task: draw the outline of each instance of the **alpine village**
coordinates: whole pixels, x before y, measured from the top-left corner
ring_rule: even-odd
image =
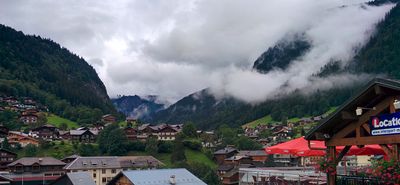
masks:
[[[375,184],[400,185],[400,5],[397,0],[375,0],[341,6],[340,10],[357,6],[357,11],[368,11],[372,14],[374,9],[387,9],[377,21],[368,38],[345,62],[333,59],[309,77],[320,83],[334,80],[333,85],[325,89],[323,85],[310,87],[305,94],[299,85],[293,90],[287,90],[292,85],[289,79],[278,89],[267,83],[262,85],[273,90],[275,95],[250,103],[233,95],[223,97],[215,95],[212,87],[202,89],[173,102],[160,101],[162,90],[156,95],[135,95],[135,91],[125,95],[113,95],[118,91],[104,85],[95,65],[47,36],[32,34],[32,29],[15,28],[0,21],[0,184],[21,185],[250,185],[370,185]],[[278,81],[279,73],[297,64],[293,61],[303,60],[319,44],[306,36],[310,32],[306,31],[266,47],[252,63],[252,73],[267,75],[274,70]],[[0,2],[0,12],[8,8],[9,1]],[[130,67],[130,73],[141,73],[139,68]],[[346,73],[360,78],[345,79]],[[259,91],[256,86],[252,91]]]

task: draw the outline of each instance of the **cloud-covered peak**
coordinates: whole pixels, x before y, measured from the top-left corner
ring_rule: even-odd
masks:
[[[291,91],[295,89],[312,89],[317,81],[324,87],[330,83],[325,80],[313,79],[310,77],[332,59],[346,63],[354,54],[355,49],[363,45],[374,31],[374,26],[393,5],[385,5],[377,7],[361,6],[366,0],[345,0],[331,1],[309,0],[257,0],[235,1],[223,0],[219,1],[207,0],[149,1],[108,0],[104,1],[47,1],[35,0],[21,1],[9,0],[0,2],[0,23],[10,26],[29,34],[34,34],[50,38],[85,58],[95,67],[111,96],[119,94],[159,95],[161,99],[173,101],[206,87],[212,87],[212,92],[221,96],[231,96],[249,102],[255,102],[272,97],[285,85],[285,91]],[[288,36],[302,32],[312,45],[308,52],[282,70],[274,70],[266,74],[261,74],[251,71],[252,64],[263,52]],[[356,77],[349,76],[342,77],[348,80]]]

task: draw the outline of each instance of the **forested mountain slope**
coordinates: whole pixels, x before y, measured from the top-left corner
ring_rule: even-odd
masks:
[[[4,25],[0,25],[0,92],[2,95],[22,97],[25,96],[31,97],[45,105],[49,106],[50,111],[62,116],[75,120],[88,118],[94,115],[97,117],[104,113],[115,113],[115,109],[112,104],[107,94],[106,89],[93,67],[88,64],[84,59],[72,53],[58,44],[48,39],[44,39],[38,36],[30,36],[24,34]]]

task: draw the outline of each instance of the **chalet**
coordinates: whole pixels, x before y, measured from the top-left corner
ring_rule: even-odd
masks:
[[[35,109],[26,109],[28,110],[24,110],[21,114],[22,115],[31,115],[32,114],[37,115],[38,111]]]
[[[105,114],[107,115],[103,115],[101,119],[102,122],[107,123],[115,123],[116,121],[116,117],[110,114]]]
[[[44,182],[50,182],[55,180],[65,173],[63,169],[65,163],[59,160],[52,157],[25,157],[8,164],[9,171],[12,176],[10,176],[15,184],[19,184],[23,183],[30,184],[38,184]]]
[[[137,169],[151,169],[160,167],[165,165],[163,163],[151,156],[124,156],[120,157],[116,156],[97,156],[95,157],[78,157],[74,160],[66,165],[64,168],[68,173],[73,172],[89,172],[92,178],[96,185],[104,185],[112,179],[118,173],[124,170]]]
[[[122,171],[122,168],[118,160],[118,157],[114,156],[97,156],[95,157],[79,157],[74,160],[64,167],[64,168],[68,173],[73,172],[89,172],[91,175],[92,179],[95,183],[97,185],[104,185],[108,182],[116,175],[121,171]]]
[[[87,129],[88,130],[82,129],[84,130],[70,130],[69,133],[70,140],[73,141],[81,142],[86,143],[92,143],[96,142],[96,138],[98,134],[98,132],[97,130],[93,130]]]
[[[12,97],[5,97],[7,98],[3,98],[3,101],[10,104],[14,104],[18,103],[18,100],[16,98]]]
[[[130,127],[126,127],[124,130],[125,135],[127,136],[128,140],[133,141],[137,140],[137,136],[138,134],[137,129]]]
[[[238,150],[232,147],[226,147],[226,148],[218,150],[219,151],[214,152],[214,158],[213,156],[214,160],[218,163],[216,164],[223,164],[225,160],[226,159],[231,157],[238,153]]]
[[[24,99],[23,103],[27,105],[36,105],[36,102],[31,98],[27,98],[29,97],[25,98]]]
[[[269,144],[270,142],[271,141],[267,138],[261,138],[263,139],[258,139],[257,142],[265,146]]]
[[[33,136],[35,138],[41,138],[47,140],[53,140],[59,138],[59,133],[58,128],[52,125],[46,124],[47,125],[40,126],[36,128],[31,130],[29,135]]]
[[[263,150],[241,150],[243,151],[238,151],[240,152],[236,155],[239,156],[246,156],[250,157],[250,158],[252,161],[264,163],[266,160],[267,162],[268,154]]]
[[[21,115],[19,119],[21,119],[19,120],[25,124],[28,124],[37,123],[38,119],[38,116],[35,114],[24,114],[26,115]]]
[[[236,166],[242,164],[252,164],[253,161],[252,161],[251,157],[244,155],[235,155],[231,157],[225,159],[224,164],[231,164]]]
[[[170,125],[160,125],[158,128],[157,134],[158,140],[166,141],[175,140],[176,136],[180,131],[180,128],[176,126]]]
[[[147,184],[168,185],[172,185],[176,184],[177,185],[181,184],[190,185],[207,185],[194,175],[187,170],[182,168],[178,169],[167,169],[145,170],[137,170],[123,171],[117,174],[107,185],[128,185]]]
[[[239,183],[239,169],[237,168],[235,168],[231,170],[226,173],[221,177],[222,179],[222,184],[225,185],[238,185]]]
[[[17,154],[8,150],[4,149],[5,148],[0,148],[0,171],[4,171],[7,170],[7,165],[11,163],[17,159]]]
[[[8,138],[7,138],[10,145],[15,147],[15,146],[19,144],[20,145],[23,147],[28,146],[26,145],[31,144],[37,146],[39,145],[39,141],[31,137],[27,134],[21,132],[13,131],[9,131]]]
[[[217,170],[218,174],[218,176],[222,177],[221,178],[221,181],[223,176],[223,175],[232,170],[236,167],[235,166],[234,164],[221,164],[223,165],[219,165]]]
[[[55,181],[50,184],[51,185],[96,185],[96,184],[93,180],[90,173],[86,172],[76,172],[74,173],[67,173],[62,176]]]
[[[70,131],[64,131],[60,130],[59,133],[60,138],[64,140],[70,140],[71,138]]]
[[[8,136],[9,129],[5,126],[2,124],[0,124],[0,138],[4,138]]]

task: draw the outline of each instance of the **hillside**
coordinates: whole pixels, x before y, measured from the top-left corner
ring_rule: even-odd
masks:
[[[205,90],[190,95],[182,99],[168,108],[156,114],[155,119],[159,122],[186,122],[191,121],[197,124],[198,127],[208,129],[215,128],[222,124],[226,124],[237,127],[241,125],[263,117],[267,115],[271,115],[272,119],[278,121],[285,117],[306,117],[312,115],[320,115],[327,111],[332,107],[338,106],[355,93],[363,85],[368,82],[368,78],[366,81],[360,82],[347,87],[338,87],[323,91],[321,90],[309,95],[305,95],[299,92],[294,92],[278,99],[273,100],[269,100],[254,106],[249,105],[230,98],[226,98],[217,100]],[[400,78],[400,73],[398,67],[400,60],[400,30],[400,5],[398,4],[388,13],[386,17],[377,27],[377,31],[370,40],[357,54],[347,67],[343,68],[339,67],[333,62],[322,68],[320,74],[315,74],[323,78],[331,74],[339,74],[343,72],[357,73],[359,74],[368,73],[370,78],[378,75],[393,78]],[[300,50],[293,52],[293,44],[286,48],[281,46],[270,48],[256,61],[254,66],[257,71],[267,71],[275,67],[284,68],[288,63],[288,59],[295,59],[301,55]],[[289,56],[281,55],[284,51]],[[381,1],[377,1],[377,5],[381,4]]]
[[[21,97],[31,97],[43,104],[48,106],[51,112],[73,120],[77,120],[82,117],[86,119],[90,115],[96,115],[106,113],[114,113],[115,110],[107,94],[106,89],[93,67],[88,64],[84,59],[72,53],[58,44],[48,39],[44,39],[38,36],[29,36],[4,25],[0,25],[0,91],[1,95]]]
[[[143,98],[137,95],[133,95],[135,96],[122,96],[111,100],[118,111],[123,113],[125,116],[130,117],[137,119],[150,119],[151,115],[152,115],[157,112],[164,109],[164,105],[160,103],[157,103],[157,97],[155,96],[150,96]]]

